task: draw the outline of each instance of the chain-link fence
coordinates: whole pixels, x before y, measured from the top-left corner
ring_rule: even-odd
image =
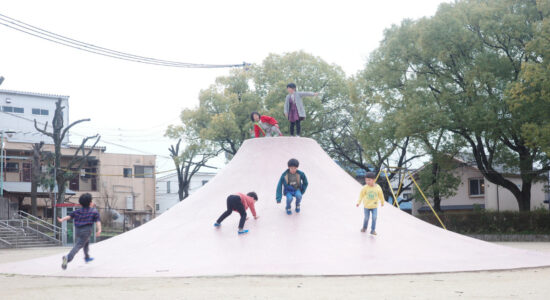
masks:
[[[102,229],[102,233],[98,240],[98,241],[110,238],[117,235],[135,228],[151,220],[154,216],[152,211],[147,211],[107,208],[97,208],[101,217]]]

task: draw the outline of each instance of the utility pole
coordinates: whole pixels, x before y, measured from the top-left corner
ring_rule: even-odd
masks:
[[[15,131],[5,130],[0,130],[0,145],[1,143],[0,152],[0,197],[3,197],[4,179],[4,171],[3,173],[4,167],[4,158],[5,160],[4,151],[4,133],[8,134],[15,133]],[[3,79],[3,77],[0,77],[0,84]]]

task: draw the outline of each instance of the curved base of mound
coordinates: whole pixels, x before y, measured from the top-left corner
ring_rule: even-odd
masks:
[[[377,237],[360,232],[364,210],[355,207],[361,185],[334,163],[315,141],[307,138],[277,137],[247,140],[233,159],[215,178],[194,194],[152,221],[124,234],[90,246],[90,251],[95,260],[87,265],[83,261],[83,253],[79,253],[65,271],[60,268],[62,252],[58,255],[0,265],[0,273],[57,276],[108,277],[164,277],[254,275],[351,275],[398,274],[495,270],[550,266],[550,255],[500,246],[467,237],[435,227],[389,205],[378,210]],[[275,200],[275,188],[289,158],[297,158],[310,183],[302,202],[302,213],[286,215],[283,203],[277,204]],[[246,192],[254,190],[260,197],[256,207],[260,219],[249,218],[245,226],[251,233],[243,236],[237,236],[238,213],[234,213],[225,220],[220,228],[214,228],[213,223],[226,207],[226,197],[233,192]]]

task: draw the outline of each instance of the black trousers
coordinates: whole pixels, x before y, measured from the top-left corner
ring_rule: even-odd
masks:
[[[299,135],[300,135],[301,131],[301,126],[300,124],[301,120],[298,120],[294,122],[290,122],[290,135],[293,136],[294,136],[294,129],[296,126],[296,134]]]
[[[242,204],[240,196],[234,195],[230,195],[227,199],[227,210],[218,218],[217,223],[221,224],[222,221],[230,215],[232,214],[233,210],[235,210],[240,214],[239,229],[243,229],[246,219],[247,215],[243,204]]]

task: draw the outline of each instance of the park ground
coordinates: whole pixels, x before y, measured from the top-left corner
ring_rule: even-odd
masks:
[[[550,267],[516,270],[410,275],[360,276],[325,277],[282,277],[262,276],[182,278],[62,278],[0,274],[0,299],[153,299],[157,300],[166,299],[550,299]],[[62,252],[66,248],[0,249],[0,263],[18,261]],[[550,243],[498,243],[502,245],[550,253]]]

